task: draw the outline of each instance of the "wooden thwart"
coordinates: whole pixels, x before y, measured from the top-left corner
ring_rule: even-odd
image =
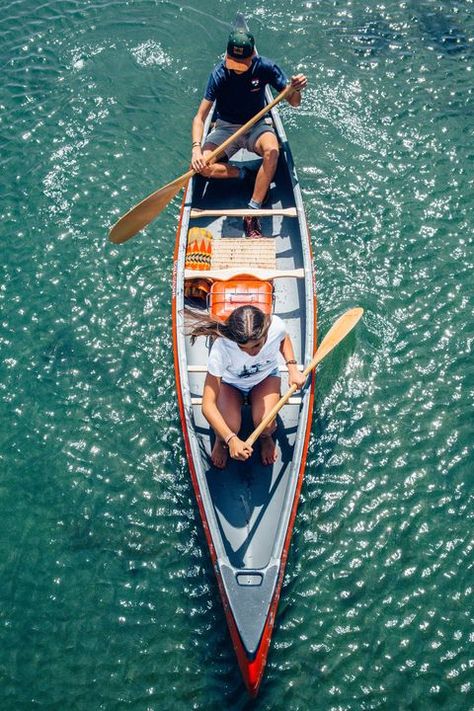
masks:
[[[224,269],[213,269],[205,271],[198,271],[189,269],[185,269],[184,275],[185,279],[209,279],[219,281],[226,281],[234,278],[238,276],[245,276],[265,281],[281,278],[304,278],[305,273],[303,268],[290,270],[269,269],[246,267],[233,267]]]
[[[284,216],[289,217],[297,217],[297,210],[294,206],[293,208],[255,209],[248,208],[238,209],[213,209],[203,210],[195,208],[191,209],[190,213],[190,217],[194,219],[205,217],[219,217],[221,216],[236,217],[252,216],[261,217]]]

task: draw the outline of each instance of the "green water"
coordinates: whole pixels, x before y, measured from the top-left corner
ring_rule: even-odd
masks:
[[[0,22],[1,268],[0,293],[0,707],[2,711],[33,710],[321,709],[325,711],[474,709],[472,392],[473,284],[472,271],[474,2],[273,0],[239,4],[226,0],[190,0],[186,5],[156,0],[3,0]],[[344,309],[360,304],[367,311],[355,334],[321,365],[306,476],[266,674],[258,701],[250,703],[242,687],[194,501],[186,463],[175,395],[170,329],[171,263],[179,205],[178,197],[147,232],[118,248],[106,242],[107,227],[132,204],[187,169],[190,124],[211,67],[225,46],[227,26],[238,10],[245,11],[261,52],[279,61],[288,72],[305,71],[310,83],[300,110],[281,110],[303,187],[317,273],[319,334],[323,334]]]

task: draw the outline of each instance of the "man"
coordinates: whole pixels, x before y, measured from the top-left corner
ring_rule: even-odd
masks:
[[[265,106],[265,88],[268,83],[280,93],[289,82],[280,68],[270,60],[256,54],[254,36],[247,32],[234,30],[229,36],[225,58],[216,65],[210,76],[204,97],[193,120],[192,129],[192,168],[203,176],[213,178],[247,178],[250,172],[247,168],[240,168],[223,160],[207,165],[207,158],[213,150]],[[224,152],[228,161],[242,146],[262,156],[262,163],[256,175],[253,193],[248,207],[256,210],[260,209],[266,198],[277,166],[279,151],[278,141],[272,126],[263,118]],[[307,86],[307,79],[302,73],[291,78],[292,90],[286,98],[294,108],[301,104],[301,91]],[[217,119],[215,127],[207,137],[205,145],[201,147],[204,124],[214,101],[217,105]],[[260,223],[257,217],[244,217],[244,232],[247,237],[258,238],[262,236]]]

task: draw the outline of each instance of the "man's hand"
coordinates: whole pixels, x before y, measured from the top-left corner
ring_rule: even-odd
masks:
[[[291,84],[292,91],[288,93],[287,99],[288,103],[295,108],[299,106],[301,102],[301,92],[306,88],[307,84],[307,77],[303,74],[299,74],[292,76],[290,86]]]
[[[291,85],[295,91],[300,92],[306,88],[307,84],[307,79],[305,75],[303,74],[298,74],[291,77]]]
[[[202,153],[201,146],[195,146],[192,150],[192,154],[191,165],[192,169],[198,173],[200,173],[205,167],[207,165]]]

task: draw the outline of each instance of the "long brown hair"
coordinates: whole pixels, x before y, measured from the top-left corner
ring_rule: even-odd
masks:
[[[253,341],[259,340],[267,334],[271,321],[271,315],[266,314],[260,309],[252,305],[243,305],[235,309],[229,316],[227,320],[223,323],[207,318],[201,318],[192,313],[190,320],[195,322],[191,327],[189,334],[191,338],[191,343],[193,344],[198,336],[224,337],[235,342],[240,345]]]

